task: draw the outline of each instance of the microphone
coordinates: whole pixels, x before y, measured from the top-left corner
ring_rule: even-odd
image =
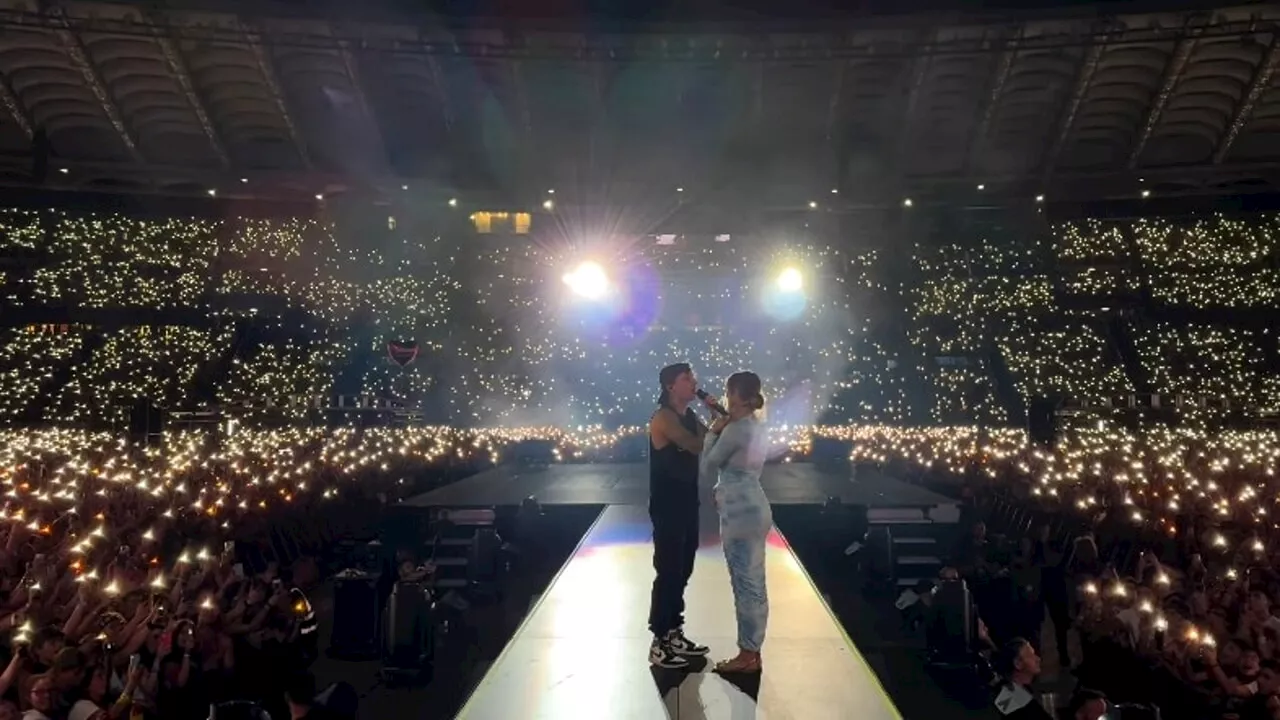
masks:
[[[726,409],[717,402],[706,403],[712,410],[722,415],[729,415]],[[709,394],[700,388],[695,391],[697,397],[705,402]]]

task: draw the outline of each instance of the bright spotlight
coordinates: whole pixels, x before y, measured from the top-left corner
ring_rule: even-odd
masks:
[[[571,272],[564,274],[563,280],[573,293],[581,297],[591,300],[596,300],[605,296],[609,290],[609,280],[603,268],[595,262],[588,261],[582,263]]]
[[[795,268],[785,268],[779,275],[777,279],[778,288],[784,292],[791,293],[801,291],[803,284],[803,277],[799,270]]]

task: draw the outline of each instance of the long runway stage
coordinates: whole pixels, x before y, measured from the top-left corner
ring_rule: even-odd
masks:
[[[652,571],[651,525],[644,504],[612,504],[605,509],[492,666],[458,716],[475,720],[530,718],[656,719],[772,718],[866,720],[901,717],[861,655],[838,624],[784,538],[775,530],[769,536],[766,561],[770,614],[762,674],[756,678],[727,679],[697,666],[687,671],[651,669],[646,660],[650,638],[646,626]],[[714,524],[704,514],[701,546],[686,596],[686,629],[691,637],[712,647],[711,661],[736,653],[736,631],[730,583]],[[585,477],[598,479],[601,466],[579,466]]]

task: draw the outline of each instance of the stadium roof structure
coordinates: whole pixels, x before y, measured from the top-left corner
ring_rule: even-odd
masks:
[[[549,191],[649,195],[683,190],[782,208],[839,208],[933,197],[1095,199],[1135,196],[1141,187],[1168,195],[1273,192],[1280,177],[1280,5],[1110,15],[1067,9],[990,16],[937,15],[811,19],[810,23],[654,23],[626,26],[556,16],[525,22],[426,13],[361,15],[294,5],[217,10],[214,3],[0,2],[0,184],[170,194],[306,198],[350,191],[468,193],[514,202],[543,202]],[[33,148],[48,148],[48,176],[33,171]]]

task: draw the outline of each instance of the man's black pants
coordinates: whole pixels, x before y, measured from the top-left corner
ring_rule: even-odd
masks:
[[[675,511],[650,509],[653,531],[655,580],[652,588],[649,627],[654,636],[661,636],[684,625],[684,592],[692,573],[699,542],[699,519],[697,505]]]

